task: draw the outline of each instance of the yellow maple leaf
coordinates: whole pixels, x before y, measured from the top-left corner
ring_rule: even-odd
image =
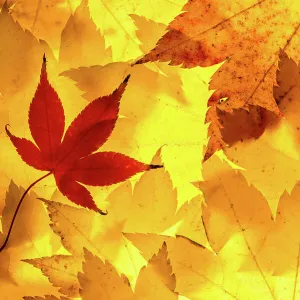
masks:
[[[215,253],[184,237],[164,237],[151,234],[145,235],[136,234],[126,235],[148,259],[152,253],[157,251],[159,243],[165,241],[168,248],[168,254],[176,279],[176,287],[175,291],[192,299],[236,299],[240,300],[249,299],[295,299],[299,293],[298,273],[299,269],[299,252],[300,238],[295,229],[299,227],[299,183],[295,187],[290,196],[286,192],[280,199],[276,220],[272,218],[271,212],[262,195],[251,185],[249,186],[239,171],[234,170],[226,163],[220,161],[218,157],[214,156],[204,164],[204,182],[199,183],[199,187],[203,190],[206,201],[206,207],[203,207],[203,220],[209,241]]]
[[[179,208],[177,198],[177,192],[173,187],[169,174],[162,168],[161,169],[143,174],[133,188],[129,182],[122,185],[110,194],[107,200],[110,204],[108,207],[109,214],[118,222],[124,222],[124,227],[122,231],[125,233],[143,233],[147,234],[151,233],[174,236],[177,235],[183,235],[206,247],[210,248],[206,236],[201,217],[201,213],[202,197],[196,197]],[[161,164],[160,150],[150,163],[155,164]]]
[[[66,70],[70,68],[76,68],[82,66],[86,66],[104,64],[111,62],[111,49],[110,47],[106,49],[104,37],[94,23],[90,16],[88,0],[82,0],[80,5],[76,9],[73,15],[70,16],[61,35],[61,41],[59,55],[59,61],[61,66],[61,70]]]
[[[257,2],[250,0],[240,3],[236,2],[226,3],[195,1],[189,1],[183,8],[181,14],[169,24],[168,31],[158,43],[155,49],[145,56],[142,61],[171,61],[173,65],[182,64],[189,68],[200,65],[207,66],[224,61],[227,57],[232,56],[214,76],[211,85],[211,89],[218,89],[217,95],[225,94],[230,99],[220,106],[225,108],[230,100],[230,109],[251,105],[258,105],[274,111],[278,111],[276,104],[272,99],[272,85],[275,81],[276,65],[280,47],[285,48],[289,55],[295,59],[299,59],[297,34],[299,15],[299,7],[292,1],[283,2],[267,0]],[[285,14],[289,14],[289,18],[282,18]],[[252,69],[256,69],[253,77]],[[212,42],[216,38],[216,43]]]
[[[201,171],[201,162],[203,149],[207,139],[207,127],[204,123],[206,105],[198,99],[202,98],[207,99],[211,93],[207,89],[209,78],[217,67],[206,69],[198,68],[187,70],[171,67],[162,63],[157,64],[164,74],[151,70],[144,66],[139,65],[131,67],[126,63],[113,63],[103,66],[83,67],[66,71],[62,74],[76,81],[77,87],[84,91],[84,97],[89,100],[112,90],[129,72],[131,76],[127,89],[123,95],[120,107],[120,115],[126,118],[119,118],[110,139],[103,146],[103,150],[121,151],[125,154],[144,161],[150,161],[158,149],[162,146],[162,154],[165,165],[178,192],[180,206],[200,193],[189,183],[197,180]]]
[[[286,189],[290,194],[300,177],[299,139],[300,137],[298,128],[300,124],[299,117],[299,106],[298,101],[300,93],[299,86],[299,66],[281,50],[279,66],[277,73],[277,79],[278,85],[274,86],[274,97],[285,118],[277,118],[271,115],[265,114],[264,121],[267,127],[262,136],[256,141],[251,140],[239,141],[228,148],[224,148],[226,155],[235,163],[246,170],[241,171],[249,183],[253,184],[264,196],[268,202],[272,211],[273,216],[275,217],[279,199]]]
[[[190,1],[182,7],[182,12],[168,25],[167,32],[158,42],[155,48],[138,62],[141,63],[152,61],[169,61],[173,65],[182,64],[183,67],[208,66],[227,60],[214,75],[210,84],[210,88],[215,90],[208,105],[216,107],[209,113],[208,120],[213,122],[210,134],[211,138],[205,158],[206,160],[217,150],[224,147],[217,116],[214,110],[217,108],[231,113],[233,109],[244,109],[248,110],[250,105],[258,106],[279,114],[279,109],[273,97],[273,86],[275,79],[279,49],[283,47],[288,54],[298,61],[300,57],[299,52],[299,41],[297,34],[299,27],[298,21],[300,17],[299,6],[293,1],[281,1],[265,0],[256,2],[252,0],[248,0],[241,3],[237,1],[220,3],[216,1],[202,1]],[[290,18],[283,18],[287,14]],[[219,101],[225,97],[226,101]]]
[[[79,297],[79,289],[80,287],[77,278],[77,274],[81,269],[81,263],[79,259],[75,259],[73,256],[69,255],[52,255],[54,256],[29,259],[22,260],[32,265],[41,270],[44,275],[48,277],[49,281],[56,287],[59,287],[59,292],[70,297]]]
[[[41,255],[50,255],[59,248],[59,241],[51,231],[48,224],[47,214],[41,202],[37,200],[37,196],[33,191],[24,198],[24,203],[20,208],[19,213],[12,230],[10,238],[6,247],[0,254],[0,284],[1,298],[6,300],[12,299],[20,299],[19,297],[33,293],[43,295],[46,291],[50,293],[57,293],[37,271],[33,270],[30,266],[20,261],[27,258],[39,257]],[[24,189],[17,186],[11,181],[6,197],[6,203],[2,213],[2,233],[0,233],[1,245],[6,237],[8,232],[13,215]]]
[[[147,2],[136,0],[131,1],[123,0],[104,0],[100,1],[96,0],[89,0],[89,5],[91,9],[91,15],[98,28],[102,31],[109,46],[112,46],[113,57],[113,61],[127,61],[136,59],[139,56],[143,54],[140,49],[138,40],[135,33],[136,29],[130,15],[135,14],[141,15],[153,20],[156,22],[167,23],[175,17],[185,0],[178,0],[170,1],[158,0],[151,2],[151,5]]]
[[[1,5],[7,2],[9,11],[13,18],[18,21],[22,27],[30,31],[38,38],[47,41],[56,54],[59,48],[61,32],[68,18],[75,8],[79,4],[80,0],[65,1],[63,0],[45,0],[41,1],[37,0],[0,0]]]
[[[140,48],[143,53],[147,53],[148,52],[155,46],[156,42],[163,34],[167,26],[166,25],[162,23],[158,23],[150,19],[145,18],[145,17],[134,14],[129,15],[133,20],[137,28],[136,35],[140,42]]]
[[[72,69],[62,72],[61,75],[68,77],[76,82],[76,86],[85,93],[81,96],[89,101],[91,101],[99,97],[111,94],[123,81],[129,73],[129,69],[132,67],[128,63],[122,62],[117,62],[115,63],[110,63],[103,66],[97,65],[89,67],[80,67],[76,69]],[[100,77],[103,80],[99,80]]]
[[[295,236],[292,228],[298,227],[299,219],[297,215],[299,203],[298,199],[299,188],[296,184],[290,197],[285,193],[280,200],[275,222],[265,200],[262,196],[253,186],[249,186],[240,174],[214,158],[211,162],[205,165],[206,181],[200,184],[206,198],[207,208],[203,210],[203,218],[209,241],[213,249],[218,252],[218,257],[207,267],[212,268],[222,266],[223,270],[205,273],[211,278],[215,277],[218,281],[213,281],[223,288],[223,292],[229,292],[239,299],[251,299],[253,291],[257,291],[262,299],[275,299],[279,298],[288,299],[295,297],[297,290],[297,281],[299,253],[299,245],[300,241],[297,235]],[[222,282],[222,276],[230,277],[230,282]],[[251,282],[252,289],[248,289]],[[242,279],[245,284],[240,284]],[[234,288],[239,284],[239,289]],[[212,284],[207,281],[208,285]]]
[[[79,273],[78,277],[82,288],[81,293],[82,299],[87,300],[91,300],[96,298],[103,299],[118,299],[122,300],[137,299],[165,299],[167,300],[178,299],[178,295],[174,292],[176,279],[173,273],[172,275],[172,268],[167,258],[167,246],[164,244],[158,253],[151,258],[147,266],[142,269],[137,280],[137,282],[134,293],[132,291],[126,279],[126,278],[120,276],[109,262],[104,263],[97,257],[93,256],[90,252],[86,251],[85,256],[85,261],[83,264],[83,273]],[[98,279],[96,283],[94,277]]]
[[[30,88],[34,83],[37,74],[39,73],[41,57],[42,57],[44,53],[49,51],[47,44],[41,41],[39,41],[27,30],[23,30],[19,23],[14,20],[9,13],[6,5],[5,4],[0,13],[0,22],[1,28],[0,32],[1,46],[1,53],[0,62],[2,71],[0,75],[0,91],[5,101],[16,101],[22,97],[22,92]]]
[[[131,181],[109,187],[92,187],[91,192],[98,203],[107,205],[108,215],[104,216],[65,204],[65,198],[57,192],[53,181],[48,180],[36,186],[38,194],[53,201],[44,200],[51,219],[50,224],[56,236],[49,229],[49,219],[35,192],[28,195],[18,217],[8,246],[0,254],[0,298],[6,300],[67,300],[79,297],[83,299],[189,299],[193,300],[238,299],[296,299],[300,292],[298,281],[300,238],[296,230],[299,226],[299,144],[299,66],[292,60],[299,61],[299,7],[293,0],[232,1],[228,2],[189,0],[181,14],[180,9],[186,0],[157,0],[150,2],[119,0],[47,0],[43,1],[9,0],[0,11],[0,125],[11,123],[15,133],[28,138],[30,134],[27,124],[28,108],[38,82],[41,58],[46,53],[50,81],[62,100],[68,125],[88,101],[111,93],[129,73],[131,78],[120,104],[120,115],[113,133],[102,149],[124,153],[140,160],[165,165],[161,169],[134,177]],[[23,190],[12,183],[11,179],[26,187],[36,179],[37,174],[22,164],[0,128],[1,156],[0,182],[1,240],[6,236],[12,215]],[[206,145],[208,128],[210,135],[205,160],[218,149],[224,149],[202,165],[203,149]],[[139,62],[149,62],[142,64],[131,64],[149,51]],[[232,161],[217,159],[225,153]],[[268,110],[278,114],[280,110],[284,117],[273,116]]]
[[[51,227],[56,234],[61,237],[61,242],[67,251],[73,255],[77,261],[72,267],[77,266],[79,271],[78,263],[83,258],[83,247],[84,247],[101,258],[106,259],[113,263],[117,270],[127,276],[132,285],[134,285],[139,271],[146,263],[144,259],[136,248],[122,234],[123,223],[118,222],[114,222],[114,219],[109,217],[105,218],[94,212],[84,209],[80,209],[51,201],[45,200],[51,221]],[[63,288],[66,289],[69,281],[73,282],[71,277],[66,277],[66,280],[56,280],[57,284],[63,283]],[[48,261],[48,267],[51,269],[56,258],[53,258]],[[53,276],[56,276],[62,271],[68,272],[68,270],[63,270],[59,268],[55,272]],[[39,266],[41,261],[36,261],[32,264]],[[50,278],[52,277],[51,273],[47,272]],[[54,282],[54,279],[49,280]],[[63,268],[63,265],[59,265]]]

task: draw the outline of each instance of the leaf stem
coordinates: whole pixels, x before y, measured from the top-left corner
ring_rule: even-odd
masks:
[[[38,179],[31,184],[25,191],[22,196],[14,213],[14,215],[11,222],[10,227],[8,231],[7,236],[3,244],[0,248],[0,253],[3,251],[6,246],[8,241],[14,224],[17,214],[24,199],[27,194],[32,187],[39,182],[53,173],[53,171],[50,171],[50,172],[43,176]]]

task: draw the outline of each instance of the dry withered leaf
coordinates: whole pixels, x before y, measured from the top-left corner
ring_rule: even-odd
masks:
[[[183,8],[182,13],[169,24],[168,31],[157,44],[156,48],[144,57],[141,62],[158,60],[169,61],[175,65],[183,63],[183,67],[207,66],[224,61],[227,57],[231,57],[212,78],[211,89],[217,89],[217,94],[230,98],[222,106],[232,108],[246,107],[251,104],[258,105],[275,112],[279,110],[272,99],[272,85],[275,81],[276,66],[280,47],[285,49],[294,59],[299,60],[297,32],[299,28],[299,7],[292,1],[278,1],[264,0],[256,2],[251,0],[241,2],[220,3],[216,1],[208,1],[190,0]],[[289,18],[284,17],[289,14]]]

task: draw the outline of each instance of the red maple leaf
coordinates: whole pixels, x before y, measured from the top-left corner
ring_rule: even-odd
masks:
[[[44,56],[39,85],[30,106],[28,120],[31,133],[36,145],[29,140],[12,135],[6,125],[6,132],[24,162],[38,170],[49,171],[49,173],[38,180],[34,184],[53,173],[58,188],[69,200],[81,206],[101,212],[97,207],[90,193],[82,184],[94,186],[102,186],[114,184],[125,180],[139,172],[160,167],[156,165],[148,165],[120,153],[110,152],[94,152],[107,141],[113,130],[118,117],[120,99],[126,88],[129,76],[124,81],[111,95],[98,98],[86,106],[83,110],[73,121],[63,137],[65,124],[64,110],[58,95],[48,81],[46,69],[46,60]]]

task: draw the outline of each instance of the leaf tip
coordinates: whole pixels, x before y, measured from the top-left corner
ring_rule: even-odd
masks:
[[[2,8],[2,12],[4,12],[8,13],[9,9],[8,5],[8,1],[6,0],[3,4]]]
[[[35,198],[45,203],[46,205],[49,204],[49,201],[43,198],[39,197]]]
[[[98,209],[97,212],[98,212],[102,215],[107,215],[108,213],[107,209],[106,212],[105,212],[100,209]]]
[[[157,165],[151,164],[149,166],[149,170],[154,169],[162,168],[165,166],[161,165]]]
[[[141,58],[136,61],[136,62],[132,64],[133,66],[136,65],[143,64],[143,58]]]
[[[8,126],[10,126],[10,124],[6,124],[5,127],[6,134],[10,137],[12,136],[12,135],[8,129]]]
[[[124,84],[128,83],[129,77],[130,79],[130,75],[131,74],[127,75],[123,82]]]

